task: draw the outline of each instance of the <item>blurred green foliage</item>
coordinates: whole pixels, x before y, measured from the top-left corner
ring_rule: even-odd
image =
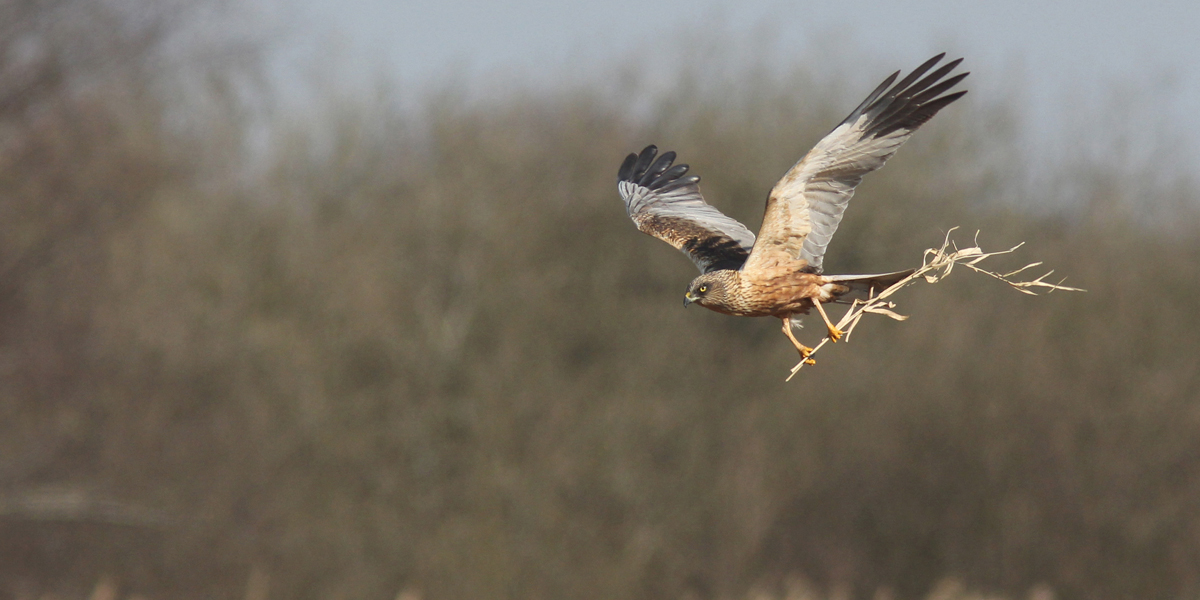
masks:
[[[704,71],[681,74],[673,87],[634,72],[614,93],[610,82],[472,101],[449,88],[406,113],[384,98],[336,98],[299,121],[268,110],[255,121],[236,91],[245,65],[197,68],[190,81],[161,67],[162,29],[91,28],[103,4],[10,2],[0,53],[0,548],[0,591],[8,597],[87,593],[102,576],[149,597],[250,597],[247,586],[287,598],[391,598],[403,590],[428,598],[733,598],[758,590],[783,590],[797,578],[859,596],[924,597],[943,578],[1014,596],[1049,586],[1063,598],[1184,598],[1200,594],[1200,343],[1200,231],[1195,188],[1186,177],[1122,163],[1063,162],[1035,184],[1027,177],[1012,107],[972,95],[937,117],[887,167],[864,182],[829,252],[831,272],[880,272],[910,267],[953,226],[981,230],[985,249],[1030,242],[1012,265],[1042,259],[1089,293],[1029,298],[971,273],[901,295],[905,324],[874,318],[788,385],[782,380],[797,357],[773,321],[731,318],[678,306],[693,269],[684,256],[633,229],[615,192],[615,172],[624,154],[655,142],[693,166],[710,201],[756,229],[766,189],[868,90],[835,85],[842,73],[800,70],[777,78],[749,68],[712,90],[695,88]],[[251,130],[264,134],[266,150],[248,142]],[[636,116],[621,101],[642,98]]]

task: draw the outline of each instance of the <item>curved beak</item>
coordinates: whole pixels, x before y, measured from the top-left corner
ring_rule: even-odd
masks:
[[[689,293],[685,294],[684,305],[685,308],[696,301],[698,299]]]

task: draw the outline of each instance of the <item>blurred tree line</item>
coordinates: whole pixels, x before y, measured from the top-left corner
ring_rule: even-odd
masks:
[[[681,152],[715,205],[756,228],[767,188],[871,87],[839,84],[845,72],[799,69],[781,77],[729,64],[729,78],[707,90],[699,65],[665,88],[651,68],[546,93],[520,92],[472,102],[449,87],[405,113],[388,97],[337,96],[298,121],[243,93],[265,68],[252,45],[181,57],[176,13],[144,3],[10,0],[0,5],[0,592],[15,598],[85,594],[103,577],[146,597],[391,598],[403,590],[426,598],[739,598],[755,590],[778,594],[797,578],[858,596],[923,597],[944,576],[1012,597],[1046,585],[1064,599],[1184,598],[1200,594],[1200,320],[1200,231],[1194,183],[1182,174],[1118,162],[1065,161],[1036,185],[1026,178],[1013,107],[975,95],[939,115],[888,167],[864,183],[828,255],[832,272],[878,272],[909,267],[952,226],[981,230],[985,249],[1031,242],[1022,258],[1044,260],[1090,292],[1031,299],[969,273],[902,295],[905,324],[875,319],[788,385],[781,380],[797,357],[774,323],[678,308],[693,269],[683,256],[633,230],[614,190],[620,158],[650,142]],[[621,101],[642,98],[636,115]]]

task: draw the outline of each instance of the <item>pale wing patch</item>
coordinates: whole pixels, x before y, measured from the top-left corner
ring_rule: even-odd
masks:
[[[685,176],[688,165],[671,165],[676,155],[669,151],[656,159],[657,149],[650,145],[638,155],[630,154],[621,167],[618,177],[618,190],[626,205],[628,214],[641,231],[665,241],[685,253],[702,272],[740,268],[745,261],[755,240],[755,235],[739,222],[725,215],[704,201],[698,186],[699,176]]]
[[[964,73],[943,80],[962,60],[951,61],[921,79],[945,55],[938,55],[917,68],[900,82],[892,86],[899,73],[894,73],[872,92],[849,116],[824,138],[775,185],[769,197],[762,228],[744,270],[766,268],[789,263],[797,269],[821,270],[826,249],[838,227],[855,189],[865,174],[880,168],[915,131],[942,108],[961,97],[965,91],[940,96],[968,75]]]

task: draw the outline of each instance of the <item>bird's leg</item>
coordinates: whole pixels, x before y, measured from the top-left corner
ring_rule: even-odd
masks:
[[[832,323],[824,310],[820,301],[816,298],[812,298],[812,302],[819,312],[828,328],[829,338],[836,343],[844,333],[835,326]]]
[[[782,330],[799,352],[804,362],[810,365],[815,364],[815,360],[810,358],[810,356],[814,350],[800,343],[794,336],[791,330],[790,317],[781,317],[783,324]]]

